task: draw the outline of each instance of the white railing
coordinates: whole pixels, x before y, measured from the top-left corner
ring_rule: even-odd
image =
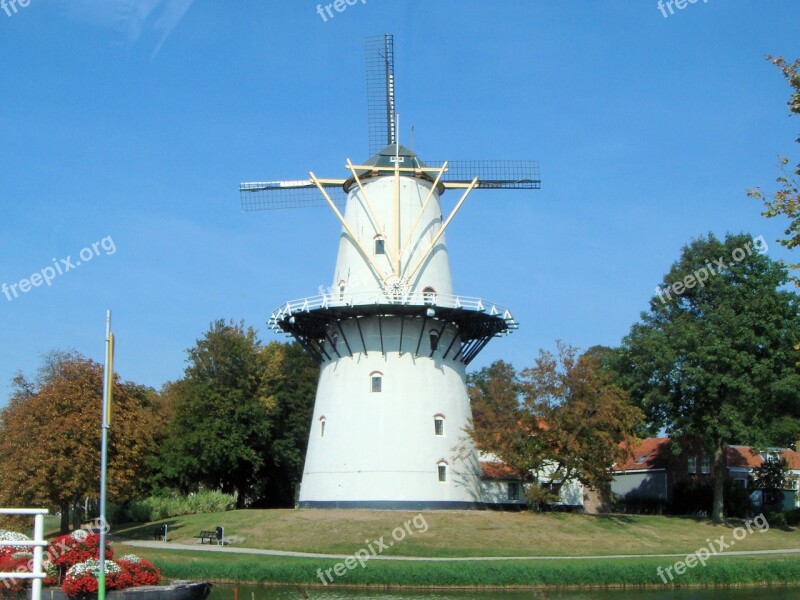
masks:
[[[0,508],[0,515],[28,515],[34,517],[34,539],[30,541],[6,541],[0,540],[0,546],[33,547],[33,567],[32,572],[16,572],[6,573],[0,572],[0,579],[32,579],[31,600],[41,600],[42,583],[47,575],[42,569],[43,565],[43,548],[48,547],[48,542],[44,540],[44,516],[50,512],[46,509],[10,509]]]
[[[402,292],[394,293],[390,291],[379,290],[353,293],[338,292],[289,301],[272,313],[269,324],[274,331],[281,331],[278,321],[294,314],[320,309],[376,305],[402,305],[440,307],[454,309],[461,309],[498,316],[507,322],[509,329],[516,329],[518,325],[508,308],[498,304],[487,302],[480,298],[425,292]]]

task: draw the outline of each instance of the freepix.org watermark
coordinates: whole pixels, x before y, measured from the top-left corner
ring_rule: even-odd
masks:
[[[758,254],[764,254],[769,250],[762,234],[740,248],[734,249],[731,254],[732,262],[726,262],[723,257],[708,262],[702,267],[696,270],[692,274],[686,275],[682,281],[677,281],[665,287],[656,287],[656,291],[663,305],[672,299],[671,293],[674,293],[676,297],[681,295],[687,290],[697,286],[704,287],[709,278],[720,273],[742,261],[748,256],[752,256],[754,252]]]
[[[675,9],[680,10],[684,10],[689,4],[696,4],[700,0],[658,0],[657,7],[661,12],[664,18],[667,18],[671,15],[675,15]],[[708,3],[708,0],[703,0],[704,4]]]
[[[5,282],[0,285],[0,291],[10,303],[21,294],[29,292],[32,288],[39,287],[44,284],[51,286],[54,279],[90,261],[96,256],[100,256],[102,248],[106,256],[113,255],[116,251],[116,246],[110,235],[80,250],[78,260],[73,261],[71,254],[61,259],[52,258],[52,264],[45,267],[29,276],[11,284]]]
[[[0,0],[0,8],[10,17],[19,12],[19,8],[27,8],[30,4],[32,0]]]
[[[326,5],[320,4],[317,5],[316,10],[324,22],[334,18],[333,10],[339,13],[344,12],[348,6],[356,5],[359,1],[363,4],[366,4],[366,0],[335,0],[335,1]]]
[[[382,536],[376,540],[364,540],[368,547],[360,549],[332,567],[324,570],[317,568],[317,575],[325,586],[334,581],[334,576],[340,577],[346,574],[348,570],[354,570],[358,564],[363,569],[366,565],[367,561],[393,546],[395,542],[401,542],[409,535],[416,533],[425,533],[428,529],[428,525],[423,515],[419,513],[412,519],[407,521],[401,526],[396,527],[391,533],[392,540],[384,541],[387,536]]]
[[[734,528],[732,532],[733,540],[727,541],[725,534],[714,540],[706,538],[707,545],[686,556],[684,560],[678,561],[665,569],[659,566],[656,571],[664,584],[668,583],[668,576],[670,582],[674,580],[675,575],[684,575],[688,569],[693,569],[699,564],[705,567],[708,560],[714,556],[721,554],[735,545],[737,541],[741,541],[754,532],[752,525],[756,525],[758,533],[763,533],[769,530],[769,524],[763,513],[762,513],[752,519],[744,522],[743,526]]]

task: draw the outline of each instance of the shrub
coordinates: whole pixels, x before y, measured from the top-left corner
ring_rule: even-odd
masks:
[[[117,564],[130,575],[132,581],[131,585],[135,587],[142,586],[158,585],[161,580],[161,571],[152,563],[135,555],[125,555],[118,559]]]
[[[796,508],[788,511],[784,513],[786,521],[789,526],[796,526],[800,525],[800,508]]]
[[[769,512],[764,515],[771,528],[788,529],[788,524],[786,515],[782,512],[774,511],[776,512]]]
[[[112,511],[118,522],[149,522],[183,515],[192,514],[225,512],[234,509],[236,504],[234,496],[216,491],[204,491],[186,496],[180,496],[176,494],[167,496],[159,495],[132,502],[124,507],[114,506]]]
[[[100,562],[96,558],[78,563],[69,568],[63,581],[62,588],[67,595],[71,597],[83,596],[96,593],[98,589],[98,578],[100,571]],[[131,579],[129,574],[113,561],[105,560],[106,590],[124,589],[131,586]]]

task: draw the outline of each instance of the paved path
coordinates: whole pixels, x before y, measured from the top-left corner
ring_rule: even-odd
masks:
[[[129,546],[160,549],[200,551],[255,555],[260,555],[305,558],[317,558],[344,559],[354,555],[347,555],[297,552],[212,545],[167,543],[156,541],[130,540],[117,540]],[[371,556],[369,560],[419,561],[442,562],[491,561],[550,560],[583,560],[649,558],[685,558],[687,553],[682,554],[631,554],[609,555],[579,556],[535,556],[493,557],[416,557],[383,555]],[[716,556],[748,556],[794,554],[800,554],[800,548],[760,550],[752,551],[727,551],[721,552]]]

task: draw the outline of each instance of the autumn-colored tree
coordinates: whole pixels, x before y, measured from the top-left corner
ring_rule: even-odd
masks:
[[[473,413],[473,425],[467,430],[481,451],[493,454],[522,476],[534,479],[543,473],[548,480],[564,483],[573,479],[598,489],[606,489],[610,480],[610,466],[625,456],[624,442],[629,441],[642,421],[642,413],[630,404],[626,393],[612,383],[606,373],[600,369],[595,353],[587,353],[579,357],[575,348],[559,343],[557,355],[541,351],[533,366],[517,374],[511,365],[498,361],[470,376],[468,383]],[[529,500],[534,504],[543,500],[553,499],[549,492],[542,493],[538,486],[531,486]]]
[[[468,376],[468,388],[473,416],[472,424],[466,430],[480,451],[491,454],[511,467],[513,471],[522,477],[533,471],[537,471],[546,460],[549,452],[548,444],[540,429],[540,412],[521,403],[521,383],[514,366],[501,360]]]
[[[47,358],[37,380],[30,381],[20,375],[14,379],[15,390],[9,403],[0,414],[0,506],[42,506],[61,513],[61,533],[68,532],[70,509],[75,523],[80,524],[82,499],[99,496],[101,422],[103,375],[103,366],[74,353],[54,353]],[[109,436],[108,491],[110,499],[122,501],[133,497],[139,489],[145,456],[151,444],[151,434],[145,426],[145,411],[139,386],[119,382],[116,375],[113,393],[113,421]]]
[[[562,481],[578,480],[586,486],[606,491],[612,478],[610,466],[627,458],[627,450],[644,417],[643,413],[630,402],[626,392],[612,383],[609,375],[600,368],[599,358],[595,352],[589,351],[579,356],[576,349],[559,342],[557,354],[541,351],[534,366],[521,372],[524,405],[538,409],[546,426],[545,432],[551,452],[549,459],[552,479]]]
[[[780,216],[788,218],[789,222],[785,231],[786,238],[778,240],[781,244],[790,249],[800,246],[800,163],[794,167],[790,167],[788,158],[782,156],[779,158],[781,173],[776,180],[780,188],[773,195],[763,194],[759,188],[748,190],[747,195],[763,202],[766,210],[761,214],[769,219]],[[788,103],[790,114],[800,115],[800,59],[788,63],[783,57],[776,57],[768,56],[767,59],[780,69],[793,91]],[[800,287],[800,278],[793,277],[794,284]],[[800,263],[791,265],[792,268],[800,269]],[[800,137],[796,141],[800,144]]]

